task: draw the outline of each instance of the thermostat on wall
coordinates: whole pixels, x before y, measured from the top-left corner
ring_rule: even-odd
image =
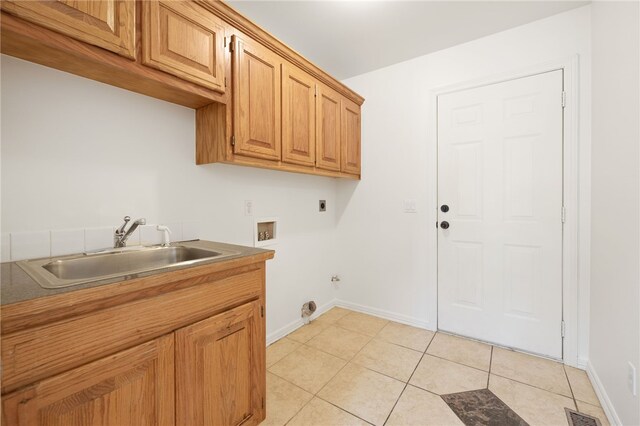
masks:
[[[278,218],[262,218],[256,220],[254,230],[254,247],[259,247],[268,246],[277,243],[277,234],[278,230],[277,224]]]

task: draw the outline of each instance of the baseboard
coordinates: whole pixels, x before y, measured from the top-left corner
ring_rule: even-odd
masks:
[[[380,309],[368,307],[368,306],[361,305],[346,301],[337,299],[335,302],[335,306],[343,307],[352,310],[368,314],[389,320],[420,328],[426,329],[432,331],[436,331],[434,327],[427,321],[420,320],[415,318]]]
[[[584,370],[586,370],[588,365],[588,358],[580,357],[579,357],[577,361],[577,365],[574,367]]]
[[[293,321],[277,330],[268,334],[266,337],[267,346],[279,340],[294,331],[300,327],[304,324],[302,318],[298,318],[297,320]],[[312,318],[313,319],[332,308],[332,307],[336,306],[336,299],[335,299],[318,307]]]
[[[590,361],[587,361],[587,366],[586,371],[589,378],[590,379],[601,405],[611,425],[623,425],[611,401],[608,396],[604,387],[598,375]]]

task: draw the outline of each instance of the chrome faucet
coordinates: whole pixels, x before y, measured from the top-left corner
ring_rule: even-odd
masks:
[[[131,219],[129,216],[124,216],[124,223],[115,231],[114,236],[114,248],[119,248],[126,247],[126,241],[139,225],[146,225],[146,218],[141,218],[134,221],[126,232],[125,231],[127,224]]]

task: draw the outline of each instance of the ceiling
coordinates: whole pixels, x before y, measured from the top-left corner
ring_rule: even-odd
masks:
[[[235,0],[227,2],[233,7],[336,78],[343,79],[482,37],[588,4],[587,1],[374,1],[367,0],[310,1]]]

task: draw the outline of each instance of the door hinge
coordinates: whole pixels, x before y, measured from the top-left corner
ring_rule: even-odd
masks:
[[[264,306],[262,306],[261,305],[260,310],[261,317],[264,317]]]
[[[227,37],[224,37],[224,47],[227,47],[227,43],[228,45],[227,41]]]
[[[566,92],[564,91],[562,91],[562,107],[564,108],[566,105]]]
[[[236,142],[236,138],[235,135],[232,135],[231,138],[231,146],[235,147]]]
[[[561,219],[562,223],[565,223],[566,219],[566,208],[563,206],[561,210]]]
[[[565,322],[563,319],[561,322],[561,337],[565,338]]]

